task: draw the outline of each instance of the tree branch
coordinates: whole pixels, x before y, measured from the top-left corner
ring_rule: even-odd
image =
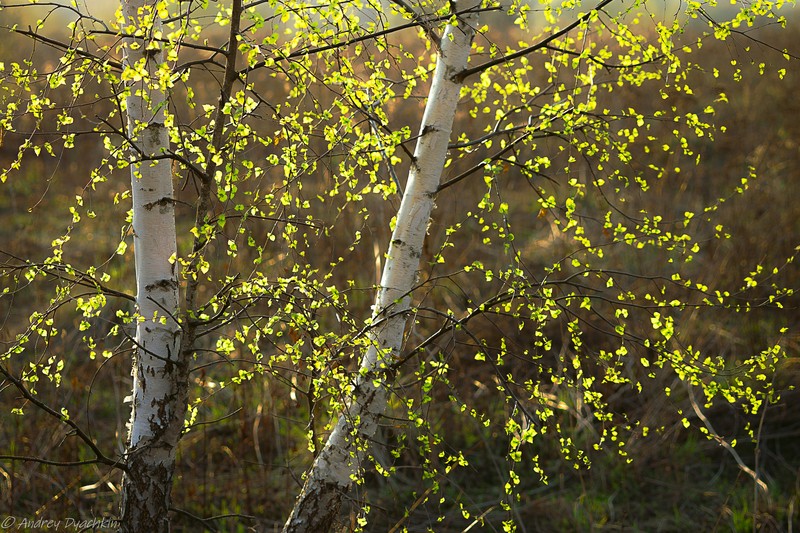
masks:
[[[107,64],[120,72],[123,68],[121,63],[117,61],[97,56],[70,44],[64,43],[51,38],[45,37],[29,29],[25,30],[14,28],[11,31],[43,43],[56,49],[63,50],[69,50],[84,58],[90,59],[102,64]]]
[[[95,455],[95,460],[60,463],[55,461],[25,457],[20,457],[19,460],[34,461],[46,464],[69,466],[79,466],[84,464],[101,463],[127,472],[127,466],[120,460],[115,460],[108,457],[101,451],[93,441],[75,422],[70,419],[66,419],[61,413],[56,411],[32,394],[20,379],[11,374],[4,365],[0,365],[0,373],[8,379],[22,395],[25,399],[33,404],[41,410],[68,426],[73,430],[75,435],[89,447]],[[16,456],[0,456],[0,458],[9,458],[14,459]]]
[[[499,64],[506,63],[529,54],[547,46],[551,42],[565,35],[581,24],[588,20],[596,12],[603,8],[615,0],[602,0],[593,10],[580,16],[572,23],[563,29],[558,31],[541,41],[531,46],[518,51],[514,53],[491,60],[471,68],[466,69],[453,76],[453,81],[461,83],[468,77],[474,74],[481,72]]]

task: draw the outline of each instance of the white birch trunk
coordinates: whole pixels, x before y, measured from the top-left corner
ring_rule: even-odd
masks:
[[[121,531],[158,532],[168,530],[167,514],[177,444],[183,428],[186,406],[186,365],[180,356],[181,327],[178,323],[178,281],[174,259],[177,249],[171,164],[168,159],[147,162],[147,157],[160,156],[170,147],[163,109],[167,96],[156,84],[159,66],[164,63],[164,54],[159,45],[149,39],[162,26],[153,10],[154,0],[121,0],[126,27],[123,32],[130,35],[138,31],[137,37],[125,38],[125,65],[146,71],[148,76],[128,84],[131,93],[127,98],[128,133],[135,147],[132,151],[133,157],[144,161],[131,167],[134,246],[139,320],[136,331],[136,353],[133,366],[132,410],[126,459],[127,470],[123,480],[121,512]]]
[[[410,302],[410,294],[416,283],[420,259],[432,209],[447,155],[447,148],[462,84],[456,76],[466,68],[477,21],[477,12],[460,16],[457,26],[449,25],[445,29],[412,163],[406,188],[397,217],[372,317],[371,345],[362,358],[361,371],[350,392],[351,404],[339,420],[313,465],[291,515],[284,526],[284,533],[318,533],[330,530],[337,518],[342,499],[360,470],[370,442],[374,436],[387,403],[391,372],[383,372],[401,353]],[[466,2],[459,2],[458,10],[464,10]],[[480,5],[474,0],[470,0],[469,5]]]

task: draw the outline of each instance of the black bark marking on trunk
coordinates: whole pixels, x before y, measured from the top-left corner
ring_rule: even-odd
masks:
[[[435,126],[431,124],[427,124],[429,125],[425,125],[421,133],[421,137],[429,133],[433,133],[441,130]]]
[[[143,205],[143,208],[149,211],[156,207],[159,207],[163,209],[174,205],[176,201],[172,198],[168,197],[164,197],[156,201],[148,203]]]
[[[175,464],[174,455],[179,436],[183,428],[188,400],[188,363],[184,361],[174,361],[167,371],[169,375],[156,376],[153,367],[148,368],[151,379],[168,379],[171,384],[170,391],[160,399],[153,399],[153,406],[158,409],[157,420],[149,419],[151,435],[138,443],[135,448],[130,448],[125,460],[129,470],[123,480],[123,498],[121,504],[120,531],[126,533],[138,533],[144,531],[156,533],[167,533],[169,529],[169,503]],[[141,391],[144,395],[148,379],[140,380]],[[153,454],[163,460],[154,459]]]
[[[284,527],[283,533],[296,533],[325,532],[332,531],[337,521],[344,496],[343,488],[335,483],[319,483],[309,490],[305,488],[301,493],[295,506],[295,512]]]
[[[147,126],[145,127],[145,131],[158,132],[160,132],[161,129],[165,127],[163,123],[155,121],[153,121],[149,122]]]
[[[126,533],[136,533],[143,531],[159,533],[168,531],[169,526],[168,517],[168,505],[172,482],[172,472],[164,465],[153,465],[143,460],[142,453],[146,453],[147,447],[133,451],[128,455],[127,462],[129,469],[128,473],[125,477],[125,483],[129,486],[128,490],[123,491],[123,500],[121,504],[121,514],[120,531]]]
[[[178,287],[177,281],[173,279],[163,279],[151,284],[145,286],[145,291],[152,291],[158,289],[163,291],[167,291],[176,290]]]
[[[412,157],[411,161],[411,165],[413,169],[414,172],[418,174],[421,172],[421,168],[418,163],[418,158],[416,157]]]
[[[453,83],[459,85],[463,83],[463,70],[457,70],[451,66],[448,65],[446,68],[444,78]]]

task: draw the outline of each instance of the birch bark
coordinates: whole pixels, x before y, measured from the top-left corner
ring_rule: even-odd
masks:
[[[125,460],[128,468],[123,480],[121,511],[121,531],[159,532],[168,530],[167,514],[177,445],[184,425],[187,389],[187,367],[180,355],[181,328],[178,322],[178,281],[174,259],[177,249],[171,164],[168,159],[152,160],[169,149],[168,131],[165,125],[164,104],[167,98],[166,89],[159,79],[159,70],[165,63],[163,49],[154,38],[160,34],[161,24],[155,9],[155,0],[121,0],[125,26],[124,52],[129,94],[126,99],[129,137],[132,145],[132,157],[139,162],[131,166],[134,246],[139,321],[136,330],[136,351],[133,367],[132,411]]]
[[[408,312],[432,209],[447,155],[447,150],[462,82],[458,75],[466,69],[478,15],[466,8],[479,6],[480,1],[458,2],[459,15],[456,24],[448,24],[442,37],[433,78],[423,117],[405,192],[398,213],[372,317],[371,343],[361,360],[361,370],[349,393],[352,402],[341,416],[310,471],[292,512],[283,529],[284,533],[323,532],[331,529],[338,515],[342,499],[358,474],[387,403],[391,376],[389,368],[401,353]]]

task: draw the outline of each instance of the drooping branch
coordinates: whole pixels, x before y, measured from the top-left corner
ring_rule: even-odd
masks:
[[[95,460],[68,462],[51,461],[39,458],[19,456],[0,456],[0,459],[5,459],[35,462],[57,466],[80,466],[86,464],[101,463],[127,472],[127,466],[120,460],[111,458],[105,455],[86,432],[72,420],[40,400],[38,396],[32,393],[19,378],[10,373],[4,365],[0,365],[0,372],[22,395],[28,401],[44,412],[68,426],[74,433],[95,455]]]

